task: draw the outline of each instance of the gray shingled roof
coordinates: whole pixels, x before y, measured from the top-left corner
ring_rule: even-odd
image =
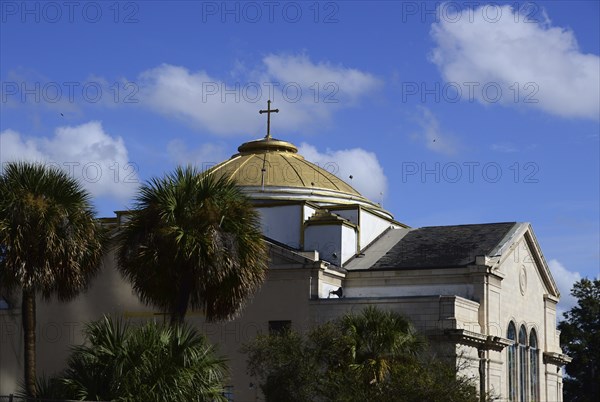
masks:
[[[412,230],[399,241],[382,257],[373,265],[370,269],[394,269],[427,268],[460,267],[473,263],[477,255],[488,255],[499,243],[517,222],[499,223],[425,227]]]

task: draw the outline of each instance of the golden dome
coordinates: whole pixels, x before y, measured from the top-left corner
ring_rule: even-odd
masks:
[[[239,153],[212,168],[211,172],[233,178],[239,186],[252,193],[252,198],[284,199],[303,199],[335,203],[359,203],[378,208],[378,206],[367,199],[351,186],[324,168],[305,160],[303,156],[299,155],[297,147],[288,142],[269,137],[242,144],[238,149]],[[278,196],[268,196],[269,194]]]

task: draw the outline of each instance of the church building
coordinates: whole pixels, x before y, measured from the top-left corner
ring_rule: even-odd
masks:
[[[411,227],[398,221],[377,203],[364,197],[349,184],[326,170],[304,159],[294,144],[273,138],[268,131],[267,137],[242,144],[231,158],[211,168],[213,174],[233,178],[253,201],[261,216],[262,230],[268,245],[270,260],[267,280],[236,320],[220,324],[204,323],[201,310],[188,313],[187,320],[200,328],[229,360],[231,379],[228,395],[236,402],[262,400],[255,380],[246,373],[246,356],[240,353],[240,347],[258,334],[288,328],[304,331],[317,324],[370,305],[398,312],[409,318],[442,355],[463,364],[463,374],[473,377],[480,390],[498,396],[500,401],[562,401],[562,365],[571,360],[561,352],[556,313],[559,293],[530,224],[525,222],[508,222],[422,227]],[[114,249],[104,257],[102,271],[86,293],[69,303],[38,303],[38,373],[50,375],[64,367],[70,345],[82,343],[80,332],[86,321],[98,319],[104,314],[120,315],[133,320],[156,319],[162,320],[164,316],[141,303],[117,270]],[[19,306],[6,303],[0,308],[0,395],[15,393],[23,371],[23,344]],[[124,210],[101,222],[117,231],[128,217]]]

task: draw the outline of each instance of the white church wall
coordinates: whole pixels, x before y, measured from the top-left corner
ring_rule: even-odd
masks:
[[[356,251],[356,232],[354,228],[344,225],[339,224],[337,225],[310,225],[305,228],[304,240],[305,250],[315,250],[319,251],[320,257],[324,260],[339,266],[355,255]]]
[[[490,394],[498,396],[502,395],[506,395],[503,387],[504,379],[506,375],[506,365],[503,358],[504,354],[502,351],[496,351],[490,350],[487,355],[488,361],[487,371],[486,375],[488,379],[488,387]],[[505,398],[500,400],[506,400]]]
[[[346,207],[337,209],[338,208],[332,208],[331,211],[332,212],[346,219],[352,223],[356,225],[360,225],[359,216],[359,206],[357,205],[350,208]]]
[[[555,366],[551,365],[545,365],[547,370],[543,373],[545,377],[546,387],[546,396],[548,401],[562,401],[562,376],[560,372],[561,369]],[[542,392],[542,396],[544,395]]]
[[[336,265],[340,265],[341,249],[342,245],[341,240],[341,225],[310,225],[305,228],[304,237],[304,250],[315,250],[319,251],[320,258]]]
[[[549,292],[543,283],[536,265],[524,239],[522,238],[501,265],[500,270],[505,276],[501,284],[501,298],[499,307],[501,312],[501,321],[499,325],[505,332],[511,319],[519,327],[524,324],[529,335],[531,329],[535,329],[538,337],[538,343],[544,346],[547,342],[547,334],[552,333],[556,330],[555,311],[553,316],[546,308],[546,303],[543,296]],[[553,318],[553,322],[547,323],[551,328],[548,332],[546,329],[546,318]],[[553,342],[549,342],[548,347],[554,347]]]
[[[456,361],[456,365],[460,370],[460,375],[471,380],[474,386],[479,389],[480,380],[479,371],[479,363],[480,361],[477,348],[470,346],[460,344],[455,346]]]
[[[394,311],[408,318],[415,326],[419,331],[425,332],[437,329],[439,324],[440,298],[435,296],[409,297],[404,298],[400,297],[380,298],[376,302],[371,298],[354,298],[345,296],[341,299],[333,298],[329,299],[325,298],[321,299],[311,300],[310,305],[311,321],[318,323],[322,323],[336,319],[346,314],[350,313],[359,314],[364,308],[376,304],[379,309]]]
[[[261,216],[261,230],[265,236],[294,248],[301,248],[302,212],[303,205],[280,205],[278,206],[262,206],[257,209]]]
[[[344,207],[342,208],[332,208],[332,212],[346,219],[354,224],[359,226],[359,240],[360,251],[367,247],[374,240],[393,225],[391,222],[372,212],[357,205],[353,208]]]
[[[390,222],[364,209],[360,209],[360,246],[361,250],[366,247],[385,231],[392,226]]]
[[[454,297],[454,316],[456,320],[456,328],[465,330],[477,333],[481,333],[481,327],[478,318],[478,312],[481,304],[461,297]]]
[[[422,284],[418,285],[402,284],[398,284],[390,283],[390,285],[369,285],[361,286],[357,284],[347,285],[347,293],[348,297],[393,297],[410,296],[433,295],[464,295],[473,294],[474,285],[465,283],[457,284],[450,284],[428,285]]]
[[[476,329],[473,323],[477,319],[478,303],[455,296],[422,296],[377,298],[367,297],[351,297],[346,294],[346,288],[344,288],[344,298],[311,300],[311,317],[314,322],[320,323],[335,319],[351,312],[358,314],[368,306],[376,305],[380,309],[394,311],[408,318],[419,331],[427,335],[439,334],[445,329]]]
[[[312,206],[307,205],[303,205],[303,222],[304,222],[314,215],[316,213],[317,209],[312,207]]]
[[[501,286],[501,282],[493,278],[488,281],[487,293],[482,296],[486,298],[487,306],[486,310],[481,312],[480,321],[484,326],[484,330],[487,335],[503,337],[506,337],[506,329],[504,326],[504,321],[501,309],[501,297],[502,291]],[[482,316],[488,316],[486,318]]]
[[[333,284],[326,282],[320,282],[319,285],[318,297],[321,298],[337,298],[337,296],[332,294],[331,292],[333,292],[337,290],[340,286],[340,284]]]
[[[329,269],[319,270],[318,281],[318,297],[327,299],[328,298],[338,298],[338,296],[329,292],[337,291],[343,284],[343,279],[346,275]]]
[[[342,248],[341,250],[342,254],[342,265],[345,263],[357,253],[357,236],[355,228],[350,227],[343,225],[342,228],[342,240],[341,238]]]
[[[490,309],[498,308],[500,312],[500,322],[491,324],[497,324],[504,332],[503,336],[506,337],[506,332],[510,321],[514,322],[518,331],[523,324],[527,331],[528,339],[533,329],[535,331],[540,349],[540,359],[538,363],[540,368],[540,396],[542,400],[557,401],[556,396],[557,383],[556,366],[543,364],[541,358],[542,352],[560,352],[556,338],[556,318],[555,303],[544,297],[549,291],[543,281],[532,253],[524,237],[520,237],[508,251],[508,255],[501,264],[499,269],[504,278],[501,282],[501,293],[498,306],[489,306]],[[508,393],[507,372],[503,375],[501,387],[505,397]],[[508,347],[502,353],[502,361],[507,362]],[[507,371],[506,364],[503,370]]]
[[[551,325],[547,325],[544,329],[545,335],[545,346],[546,350],[553,351],[560,351],[560,331]],[[557,319],[557,315],[556,308],[557,302],[550,298],[546,298],[544,303],[545,307],[546,323],[555,323]]]

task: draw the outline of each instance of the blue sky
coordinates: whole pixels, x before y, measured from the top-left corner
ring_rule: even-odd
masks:
[[[600,263],[599,238],[600,5],[599,1],[487,2],[394,2],[390,1],[272,2],[152,1],[42,2],[1,1],[0,40],[1,119],[0,162],[18,159],[40,160],[66,169],[89,189],[101,216],[129,207],[138,183],[170,170],[178,164],[194,163],[205,167],[230,157],[241,143],[265,134],[265,118],[257,113],[270,97],[281,112],[273,117],[272,133],[299,146],[304,157],[334,172],[392,212],[399,221],[415,226],[508,221],[530,221],[567,303],[570,284],[581,276],[598,276]]]

